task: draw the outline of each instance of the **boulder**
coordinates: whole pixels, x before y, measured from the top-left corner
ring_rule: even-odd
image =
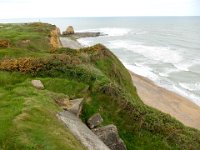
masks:
[[[40,80],[32,80],[32,84],[35,88],[40,89],[44,89],[44,86]]]
[[[88,119],[87,123],[90,129],[91,129],[100,125],[103,121],[103,119],[99,113],[95,114]]]
[[[59,106],[63,108],[63,110],[68,111],[71,113],[72,113],[78,117],[80,115],[82,108],[83,98],[76,99],[72,100],[70,100],[67,98],[63,98],[61,99],[55,99],[55,101]]]
[[[111,124],[106,126],[93,129],[92,130],[108,147],[112,150],[126,150],[126,147],[123,141],[119,136],[118,131],[116,126]]]
[[[110,147],[108,147],[112,150],[126,150],[126,146],[122,139],[119,139],[118,143],[116,144],[110,145]]]
[[[8,40],[1,40],[0,38],[0,48],[8,48],[9,46],[10,45]]]
[[[63,32],[64,35],[67,35],[74,34],[74,30],[72,26],[68,26],[66,30],[66,31]]]
[[[83,98],[79,98],[79,99],[70,100],[70,105],[68,106],[71,106],[67,108],[68,111],[76,115],[77,116],[79,116],[81,112],[82,108],[83,100]]]

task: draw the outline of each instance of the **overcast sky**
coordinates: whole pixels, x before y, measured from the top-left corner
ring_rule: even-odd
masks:
[[[81,17],[104,16],[200,16],[200,0],[0,0],[0,19],[13,18],[32,18],[53,17]]]

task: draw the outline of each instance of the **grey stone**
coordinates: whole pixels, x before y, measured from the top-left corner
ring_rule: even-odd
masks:
[[[110,145],[110,149],[113,150],[126,150],[126,148],[125,144],[122,139],[119,139],[119,141],[117,143]]]
[[[79,116],[82,110],[83,100],[83,98],[79,98],[79,99],[70,100],[70,104],[71,104],[69,108],[67,108],[68,111],[76,115],[77,116]]]
[[[110,150],[98,137],[77,117],[73,114],[68,111],[64,111],[66,112],[60,112],[57,116],[59,119],[63,121],[66,126],[77,139],[89,150]]]
[[[44,86],[40,80],[32,80],[31,82],[34,87],[38,89],[44,89]]]
[[[87,123],[89,127],[90,129],[91,127],[91,129],[100,125],[103,121],[103,119],[99,113],[95,114],[88,119]]]
[[[107,125],[107,126],[96,128],[91,130],[108,146],[111,150],[126,150],[126,147],[123,141],[119,136],[117,128],[115,125]]]

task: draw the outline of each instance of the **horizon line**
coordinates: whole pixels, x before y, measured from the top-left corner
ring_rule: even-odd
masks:
[[[0,20],[4,20],[15,19],[41,19],[39,18],[44,19],[53,18],[51,19],[60,18],[119,18],[134,17],[200,17],[199,15],[195,15],[191,16],[187,15],[189,16],[67,16],[63,17],[65,16],[61,17],[28,17],[30,18],[26,17],[18,17],[14,18],[16,17],[10,18],[0,18]]]

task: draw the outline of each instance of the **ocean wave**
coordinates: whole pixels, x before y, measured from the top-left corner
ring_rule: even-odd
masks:
[[[133,65],[128,64],[123,62],[124,65],[128,70],[132,71],[137,74],[148,78],[154,81],[158,80],[159,78],[156,74],[152,72],[152,69],[146,66],[138,65],[137,64]]]
[[[185,89],[191,91],[200,91],[200,82],[196,82],[198,83],[179,83],[180,86]]]
[[[91,46],[93,44],[93,40],[92,42],[91,38],[81,38],[76,40],[80,43],[82,44],[80,45],[87,46]]]
[[[129,33],[130,31],[131,33],[131,29],[125,28],[99,28],[95,29],[92,29],[80,30],[77,32],[100,32],[104,34],[107,34],[109,36],[123,36]]]
[[[110,48],[120,48],[131,51],[138,54],[142,55],[147,58],[157,61],[160,61],[166,63],[173,63],[173,64],[181,62],[182,58],[182,56],[176,51],[172,50],[168,47],[164,47],[148,46],[141,44],[135,44],[135,42],[126,40],[113,40],[115,41],[110,41],[110,44],[107,46]]]
[[[198,60],[189,60],[187,61],[183,61],[179,63],[173,64],[177,69],[184,71],[190,71],[190,67],[197,65],[199,65],[200,63],[200,61]]]
[[[197,83],[193,85],[180,83],[178,85],[170,80],[166,78],[162,78],[153,72],[153,69],[146,66],[140,65],[142,64],[133,64],[135,65],[128,64],[123,62],[124,65],[128,70],[132,71],[137,74],[148,78],[155,82],[158,85],[173,92],[177,93],[187,98],[193,102],[194,103],[200,106],[200,97],[192,92],[192,90],[200,90],[200,83]],[[196,85],[195,86],[195,87],[192,86]],[[190,90],[190,91],[188,90],[189,88]]]
[[[160,72],[159,71],[159,75],[162,77],[169,77],[170,75],[170,73],[177,72],[178,72],[180,71],[176,68],[168,68],[164,69],[164,71]]]
[[[200,97],[193,93],[184,89],[182,89],[174,85],[173,86],[170,90],[169,88],[170,91],[174,91],[182,96],[183,96],[191,100],[191,101],[199,106],[200,106]]]

